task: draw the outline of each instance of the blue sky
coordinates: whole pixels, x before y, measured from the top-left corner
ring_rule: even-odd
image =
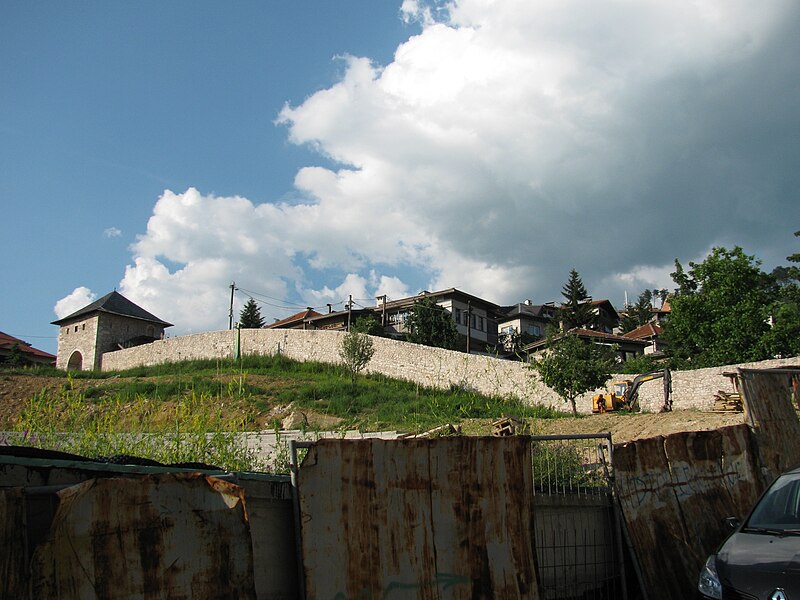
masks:
[[[669,287],[673,260],[701,260],[713,245],[740,246],[772,268],[798,249],[800,169],[800,7],[789,1],[622,2],[465,0],[446,8],[443,2],[308,1],[279,3],[143,2],[0,3],[0,199],[3,209],[1,330],[55,353],[55,319],[116,288],[174,326],[172,335],[227,327],[229,283],[238,282],[237,307],[254,294],[268,320],[352,296],[365,305],[383,292],[392,297],[454,286],[499,303],[555,301],[571,267],[579,270],[590,293],[621,305],[626,291],[632,299],[644,288]]]

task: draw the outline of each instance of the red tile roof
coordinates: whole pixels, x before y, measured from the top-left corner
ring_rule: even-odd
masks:
[[[322,316],[322,314],[317,312],[310,308],[305,310],[265,326],[265,328],[276,328],[288,324],[297,322],[300,323],[306,319],[309,318]]]
[[[55,362],[56,356],[35,348],[28,343],[11,335],[0,332],[0,350],[4,350],[11,351],[16,344],[22,353],[45,359],[51,359]]]
[[[663,333],[663,328],[654,323],[648,323],[624,334],[623,337],[631,339],[640,339],[653,338],[659,336]]]

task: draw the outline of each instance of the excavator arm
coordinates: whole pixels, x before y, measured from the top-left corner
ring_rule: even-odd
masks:
[[[671,393],[671,374],[668,368],[662,371],[638,375],[627,389],[624,400],[629,410],[635,411],[639,410],[638,395],[638,388],[644,383],[655,379],[664,378],[664,403],[660,411],[665,412],[671,411],[672,406]]]

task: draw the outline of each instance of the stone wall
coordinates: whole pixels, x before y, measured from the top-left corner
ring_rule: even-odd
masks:
[[[90,370],[99,367],[99,358],[96,354],[98,323],[98,317],[94,315],[84,320],[79,320],[60,326],[58,338],[58,351],[56,365],[58,369],[66,370],[71,356],[76,352],[81,353],[83,369]]]
[[[423,386],[447,389],[452,386],[475,390],[485,394],[519,398],[527,403],[569,410],[568,406],[523,363],[481,355],[467,354],[383,338],[374,338],[375,353],[366,371],[413,382]],[[242,355],[267,355],[282,354],[292,359],[334,363],[341,363],[338,351],[343,331],[321,331],[246,329],[241,331],[237,341],[237,331],[218,331],[165,339],[145,345],[103,354],[102,370],[120,370],[142,365],[197,359],[229,358],[235,355],[237,342]],[[719,390],[733,391],[730,382],[722,373],[735,370],[736,365],[716,368],[673,373],[673,408],[709,410],[713,407],[715,393]],[[663,403],[663,380],[655,380],[642,385],[638,394],[643,411],[658,412]],[[789,365],[800,365],[800,358],[747,364],[738,366],[762,368]],[[578,411],[584,413],[591,413],[591,396],[604,390],[596,390],[577,399]],[[632,379],[633,375],[614,375],[608,384],[621,379]]]

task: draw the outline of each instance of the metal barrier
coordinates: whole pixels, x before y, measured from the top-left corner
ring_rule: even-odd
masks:
[[[531,436],[532,446],[534,524],[538,572],[543,598],[555,600],[578,599],[585,600],[626,599],[628,595],[620,522],[613,492],[613,473],[610,466],[613,448],[610,434],[588,435],[564,435]]]

